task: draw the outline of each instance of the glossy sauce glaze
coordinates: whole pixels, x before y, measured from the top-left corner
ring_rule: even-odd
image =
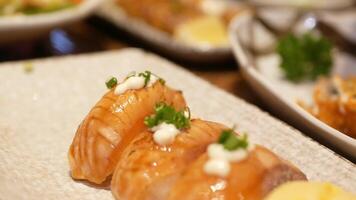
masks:
[[[310,112],[317,118],[324,122],[330,126],[338,130],[351,137],[356,138],[356,76],[352,78],[346,79],[342,79],[336,76],[331,79],[321,79],[316,86],[313,96],[314,104],[311,108],[307,109]]]
[[[172,200],[178,200],[182,199],[187,200],[208,200],[212,199],[231,200],[261,200],[275,187],[285,182],[293,180],[305,180],[306,178],[304,174],[292,165],[279,158],[273,153],[264,147],[256,145],[256,146],[248,155],[246,159],[236,162],[231,162],[231,168],[230,172],[226,177],[222,177],[215,175],[210,175],[204,171],[204,165],[209,160],[209,156],[205,153],[187,168],[183,175],[175,184],[172,188],[167,199]]]
[[[76,179],[85,179],[98,184],[102,183],[113,171],[122,152],[135,136],[142,132],[146,127],[143,122],[145,117],[154,112],[154,107],[157,103],[164,102],[178,109],[182,109],[186,106],[185,101],[180,91],[176,91],[167,87],[162,83],[157,81],[150,87],[134,90],[128,90],[120,95],[116,95],[114,87],[107,93],[102,98],[89,113],[79,127],[74,138],[68,154],[72,177]]]
[[[177,135],[172,144],[163,146],[158,144],[154,141],[152,132],[148,130],[139,135],[124,152],[118,164],[112,179],[111,186],[112,191],[116,199],[125,200],[135,200],[150,199],[155,200],[166,199],[171,187],[181,175],[185,168],[189,166],[195,159],[205,152],[208,145],[217,140],[222,130],[227,127],[217,123],[195,119],[191,121],[190,128],[184,129]]]

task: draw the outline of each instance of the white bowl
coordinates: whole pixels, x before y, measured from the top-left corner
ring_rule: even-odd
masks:
[[[0,16],[0,43],[4,43],[23,40],[37,36],[53,28],[65,25],[73,22],[83,18],[90,14],[98,5],[104,1],[102,0],[84,0],[82,3],[72,8],[64,9],[59,11],[48,13],[32,15]]]
[[[355,161],[356,159],[356,140],[340,132],[317,119],[297,104],[296,99],[305,100],[312,99],[313,84],[308,83],[296,85],[284,80],[279,73],[275,59],[264,59],[263,62],[259,62],[259,60],[254,58],[252,53],[245,45],[246,42],[242,36],[246,36],[246,34],[242,34],[243,30],[250,30],[252,19],[252,15],[247,15],[234,19],[230,27],[229,34],[230,42],[236,59],[239,62],[242,73],[252,87],[272,109],[284,119],[302,130],[309,135],[316,139],[320,142],[333,148]],[[344,59],[341,54],[337,56],[336,62],[338,60]],[[263,37],[261,31],[259,34],[255,33],[256,36]]]

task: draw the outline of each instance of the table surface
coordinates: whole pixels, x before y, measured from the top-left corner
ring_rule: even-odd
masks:
[[[27,59],[40,58],[52,56],[58,56],[70,54],[75,54],[120,49],[128,47],[132,47],[141,48],[147,51],[152,52],[164,57],[165,56],[156,51],[149,46],[134,38],[128,34],[124,33],[102,19],[95,17],[91,17],[83,21],[60,29],[56,29],[49,33],[31,41],[23,41],[0,46],[0,62],[22,60]],[[265,107],[242,77],[237,64],[232,58],[225,63],[205,64],[189,63],[170,57],[165,57],[168,59],[184,67],[198,76],[227,91],[243,99],[264,109]],[[61,39],[67,40],[75,45],[75,49],[67,49],[59,48],[52,39],[55,37],[62,37]]]

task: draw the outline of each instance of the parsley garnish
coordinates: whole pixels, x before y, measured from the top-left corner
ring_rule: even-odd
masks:
[[[246,134],[239,136],[234,133],[233,129],[226,129],[228,130],[223,130],[218,140],[218,143],[223,145],[225,149],[231,151],[239,149],[245,149],[247,148],[249,144],[248,142],[248,138]]]
[[[187,117],[185,114],[186,110],[178,111],[175,110],[175,108],[164,103],[160,103],[155,106],[155,114],[152,114],[152,115],[145,118],[144,123],[150,128],[151,128],[160,124],[164,122],[168,124],[172,124],[176,126],[176,128],[180,129],[189,127],[190,125],[190,113]]]
[[[332,65],[332,54],[331,56],[332,45],[327,39],[321,36],[319,37],[315,36],[310,33],[307,33],[303,35],[298,37],[294,35],[290,34],[285,37],[280,39],[277,46],[277,51],[280,56],[281,60],[280,68],[285,72],[286,78],[290,80],[295,82],[304,80],[308,79],[315,80],[318,76],[322,75],[326,75],[330,73]]]

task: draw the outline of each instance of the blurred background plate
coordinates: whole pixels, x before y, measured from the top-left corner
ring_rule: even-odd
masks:
[[[279,64],[279,56],[275,53],[274,46],[278,38],[250,14],[236,19],[232,23],[230,27],[229,35],[234,54],[240,65],[243,75],[253,88],[271,108],[279,116],[319,141],[326,145],[344,153],[349,158],[356,161],[356,140],[346,135],[318,120],[296,103],[299,100],[310,102],[312,99],[314,83],[310,82],[304,82],[297,85],[286,80],[278,66]],[[348,54],[344,53],[340,51],[336,51],[334,55],[335,62],[333,71],[341,70],[345,73],[350,73],[356,74],[355,66],[356,58]]]
[[[104,1],[102,0],[84,0],[83,2],[73,8],[69,8],[49,13],[30,15],[3,16],[0,16],[0,44],[6,43],[10,43],[15,41],[18,42],[22,40],[30,39],[41,36],[47,32],[52,28],[65,25],[83,18],[88,15]]]
[[[231,47],[203,47],[191,45],[188,45],[174,39],[168,34],[140,20],[127,16],[123,10],[112,0],[107,0],[96,13],[98,16],[103,18],[119,28],[127,32],[148,43],[161,52],[169,56],[173,56],[176,58],[187,61],[203,63],[214,62],[220,62],[225,61],[232,58]]]

